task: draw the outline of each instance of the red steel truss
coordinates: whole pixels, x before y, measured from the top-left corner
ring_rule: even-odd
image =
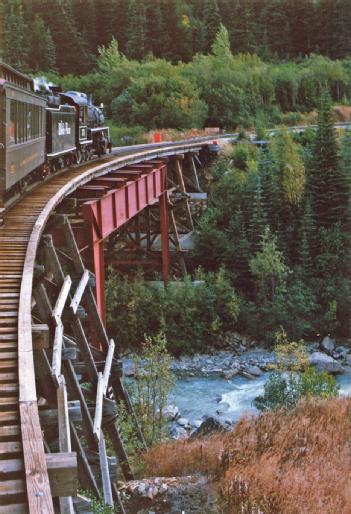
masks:
[[[169,251],[169,237],[168,202],[166,179],[167,166],[164,161],[157,160],[139,164],[128,166],[93,180],[86,186],[77,191],[78,196],[95,198],[85,202],[81,206],[85,226],[84,233],[84,238],[89,246],[92,265],[96,279],[96,297],[98,309],[101,316],[105,322],[105,282],[104,259],[104,240],[146,207],[159,201],[160,215],[160,229],[162,245],[162,265],[164,282],[168,283],[170,262]]]

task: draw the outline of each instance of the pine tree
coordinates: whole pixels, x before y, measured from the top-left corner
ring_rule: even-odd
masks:
[[[74,21],[76,26],[78,30],[82,35],[84,39],[87,43],[91,52],[95,53],[98,45],[98,43],[102,44],[102,41],[98,41],[97,36],[97,27],[101,25],[99,25],[99,21],[97,17],[96,4],[96,0],[73,0],[73,5]]]
[[[272,152],[268,149],[261,148],[258,159],[258,172],[261,180],[262,192],[262,204],[267,216],[267,222],[274,233],[279,230],[279,207],[280,201],[279,190],[277,181],[276,164]]]
[[[31,25],[30,50],[28,60],[28,64],[31,70],[36,71],[46,71],[55,70],[56,60],[56,52],[54,43],[51,34],[50,29],[45,27],[44,21],[40,16],[36,15]]]
[[[351,133],[347,132],[343,138],[340,151],[339,168],[339,201],[338,205],[339,209],[339,217],[343,231],[348,233],[351,223],[350,215],[351,197]]]
[[[162,17],[164,21],[165,30],[160,35],[159,43],[162,49],[163,47],[162,56],[174,62],[181,60],[188,60],[191,56],[193,49],[192,32],[192,28],[190,25],[190,19],[185,10],[185,4],[180,0],[161,0],[161,7]]]
[[[131,0],[129,5],[128,16],[129,21],[128,26],[128,41],[126,47],[127,55],[132,58],[141,60],[145,56],[146,50],[146,13],[144,3],[142,0]]]
[[[221,20],[217,0],[206,0],[204,6],[204,12],[203,17],[204,21],[206,45],[206,51],[210,52],[213,43],[220,28]]]
[[[12,65],[16,68],[23,71],[27,71],[27,61],[29,50],[28,38],[26,38],[27,29],[25,24],[23,8],[20,0],[5,0],[3,8],[4,15],[3,28],[3,42],[4,46],[2,52],[2,56],[5,62]]]
[[[313,212],[317,227],[323,227],[327,228],[340,221],[340,200],[341,196],[340,187],[341,180],[340,169],[338,161],[338,151],[335,130],[330,108],[330,96],[326,93],[322,93],[321,102],[318,117],[318,126],[313,151],[310,175],[308,178],[308,188],[311,193],[311,199]]]
[[[56,71],[56,50],[53,38],[51,32],[49,28],[47,28],[46,31],[46,60],[47,70],[52,71]]]
[[[126,53],[126,49],[127,41],[129,36],[128,29],[128,25],[129,17],[128,19],[129,4],[129,0],[115,0],[114,15],[113,17],[114,21],[114,25],[113,30],[115,39],[118,41],[119,48],[122,53]]]
[[[305,204],[303,216],[301,221],[298,248],[298,260],[303,274],[303,278],[308,279],[313,277],[315,266],[314,258],[316,238],[316,228],[311,207],[311,203],[307,197]]]
[[[318,34],[315,26],[317,17],[316,12],[316,2],[313,0],[288,0],[286,6],[289,22],[289,30],[290,34],[289,39],[291,46],[292,55],[297,57],[309,55],[315,48],[315,38]]]
[[[263,234],[267,225],[267,218],[266,213],[264,209],[263,203],[262,186],[261,178],[259,175],[256,180],[256,184],[255,189],[253,193],[251,218],[249,224],[249,228],[248,232],[249,240],[252,246],[252,250],[255,254],[260,248],[262,237]]]
[[[221,23],[211,48],[212,52],[215,57],[224,61],[227,60],[231,60],[233,56],[230,47],[229,35],[227,30],[225,26]]]
[[[73,6],[71,0],[55,0],[50,4],[50,8],[41,5],[40,14],[46,24],[49,28],[56,48],[56,57],[57,67],[60,72],[64,74],[71,73],[85,73],[90,69],[91,63],[91,56],[88,49],[87,43],[77,29],[75,25],[73,13]]]
[[[161,57],[164,50],[161,46],[159,40],[160,36],[166,28],[164,26],[160,0],[149,0],[146,3],[146,47],[147,51],[152,53],[156,57]]]
[[[115,11],[116,4],[115,0],[95,0],[96,25],[98,45],[105,45],[109,44],[114,34],[114,29]]]
[[[235,279],[234,278],[235,286],[242,290],[248,290],[250,287],[249,256],[251,256],[250,249],[250,244],[247,238],[244,216],[242,210],[239,208],[232,216],[230,220],[227,232],[228,238],[228,251],[224,261],[228,270],[234,273]]]
[[[230,36],[232,49],[235,53],[242,52],[255,52],[257,47],[258,31],[262,32],[262,26],[256,21],[260,18],[261,3],[257,3],[256,0],[246,0],[245,2],[237,1],[233,7],[233,13],[232,17],[233,21],[233,27]]]
[[[278,55],[286,57],[289,53],[291,48],[289,40],[289,18],[285,3],[280,0],[270,0],[263,3],[259,19],[264,29],[262,39],[257,41],[258,46],[265,45],[265,53],[271,56],[274,55]],[[261,49],[261,55],[263,53]]]

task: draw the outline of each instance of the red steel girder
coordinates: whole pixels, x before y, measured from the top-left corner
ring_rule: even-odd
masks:
[[[96,298],[99,312],[105,322],[105,292],[104,253],[103,248],[104,240],[148,206],[153,204],[160,198],[160,228],[162,243],[162,265],[164,281],[167,283],[169,275],[168,203],[166,180],[167,165],[161,161],[154,161],[150,163],[146,162],[140,165],[129,166],[96,179],[89,183],[89,190],[93,191],[95,185],[101,196],[88,201],[81,205],[82,215],[85,222],[85,232],[91,251],[91,257],[96,279]],[[101,195],[101,188],[106,186],[112,188]]]

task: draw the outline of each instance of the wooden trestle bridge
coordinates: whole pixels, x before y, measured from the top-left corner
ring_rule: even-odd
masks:
[[[135,428],[141,442],[145,443],[130,401],[121,381],[121,366],[118,357],[118,342],[110,340],[105,328],[104,277],[104,241],[111,245],[118,234],[123,234],[146,255],[145,262],[149,262],[153,241],[158,237],[161,241],[158,259],[162,265],[163,277],[167,283],[170,266],[170,237],[183,272],[185,267],[178,231],[192,229],[193,225],[187,190],[201,192],[197,170],[208,154],[209,140],[190,142],[138,149],[62,171],[32,190],[6,213],[4,225],[0,227],[0,514],[42,514],[79,512],[84,499],[77,496],[77,491],[89,489],[96,498],[102,498],[108,505],[118,502],[123,510],[116,486],[116,462],[127,480],[133,477],[116,421],[118,401],[123,403],[134,420]],[[114,449],[115,458],[107,456],[105,441]],[[175,214],[180,204],[182,212],[179,224]],[[185,161],[188,165],[187,174],[183,172]],[[128,223],[135,223],[128,232]]]

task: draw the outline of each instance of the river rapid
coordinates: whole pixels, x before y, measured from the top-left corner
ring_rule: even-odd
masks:
[[[178,379],[174,388],[170,396],[170,403],[177,406],[181,417],[187,418],[191,423],[202,420],[204,416],[212,416],[221,418],[223,421],[227,420],[233,423],[237,422],[243,414],[258,414],[258,410],[253,405],[254,398],[262,394],[264,390],[264,385],[268,379],[270,373],[266,372],[256,379],[250,379],[240,376],[236,376],[230,380],[219,377],[196,377],[182,378]],[[340,395],[344,396],[351,395],[351,374],[345,372],[345,374],[337,376],[336,380],[340,387]]]

